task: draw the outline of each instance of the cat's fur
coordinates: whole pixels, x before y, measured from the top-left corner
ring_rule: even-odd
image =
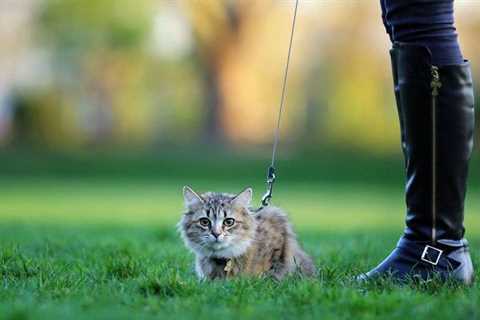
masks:
[[[299,272],[304,275],[311,276],[316,275],[316,269],[311,259],[300,247],[286,215],[281,209],[269,206],[255,212],[250,211],[249,207],[253,190],[249,187],[237,195],[210,192],[200,195],[196,193],[189,187],[183,187],[186,211],[177,226],[186,245],[196,256],[196,272],[199,278],[206,279],[227,278],[239,275],[256,276],[271,276],[277,279],[281,279],[286,275],[293,272]]]

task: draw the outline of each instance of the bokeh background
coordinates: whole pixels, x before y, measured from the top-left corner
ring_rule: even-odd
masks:
[[[133,223],[174,225],[182,210],[181,186],[189,183],[194,189],[236,192],[248,185],[254,186],[257,202],[264,190],[264,179],[269,160],[294,3],[290,0],[189,1],[65,0],[0,0],[0,217],[2,223],[95,223],[118,224]],[[390,228],[400,232],[403,218],[403,165],[399,145],[399,130],[393,95],[388,52],[390,44],[382,26],[378,1],[305,0],[300,2],[278,160],[278,179],[273,202],[287,208],[298,228],[346,229]],[[456,0],[456,20],[464,55],[471,59],[476,84],[480,84],[480,1]],[[472,231],[480,226],[478,193],[480,176],[477,151],[472,162],[467,221]]]

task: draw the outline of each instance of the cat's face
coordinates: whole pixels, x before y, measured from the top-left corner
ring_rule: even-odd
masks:
[[[252,198],[252,189],[248,188],[239,194],[235,195],[216,193],[207,193],[200,195],[196,194],[190,187],[184,187],[184,194],[185,204],[187,211],[183,216],[178,225],[181,234],[187,246],[196,253],[205,256],[229,258],[243,254],[249,246],[253,240],[255,229],[255,221],[249,212],[248,207]]]

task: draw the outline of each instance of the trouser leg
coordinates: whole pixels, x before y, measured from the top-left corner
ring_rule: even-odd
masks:
[[[382,18],[384,25],[392,43],[398,42],[422,45],[430,50],[432,57],[432,64],[439,66],[455,64],[462,64],[463,58],[458,41],[458,37],[455,26],[454,11],[454,4],[453,0],[380,0],[382,12]]]

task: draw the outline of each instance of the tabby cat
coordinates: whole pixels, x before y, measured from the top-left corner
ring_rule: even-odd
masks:
[[[300,247],[286,215],[280,208],[269,206],[254,212],[249,208],[253,192],[251,188],[246,189],[237,195],[208,192],[200,195],[193,191],[190,187],[186,186],[183,190],[186,210],[178,224],[179,231],[186,245],[196,256],[196,273],[200,279],[220,279],[243,275],[248,276],[270,276],[279,280],[288,274],[298,272],[306,276],[312,276],[316,275],[316,269],[311,259]]]

